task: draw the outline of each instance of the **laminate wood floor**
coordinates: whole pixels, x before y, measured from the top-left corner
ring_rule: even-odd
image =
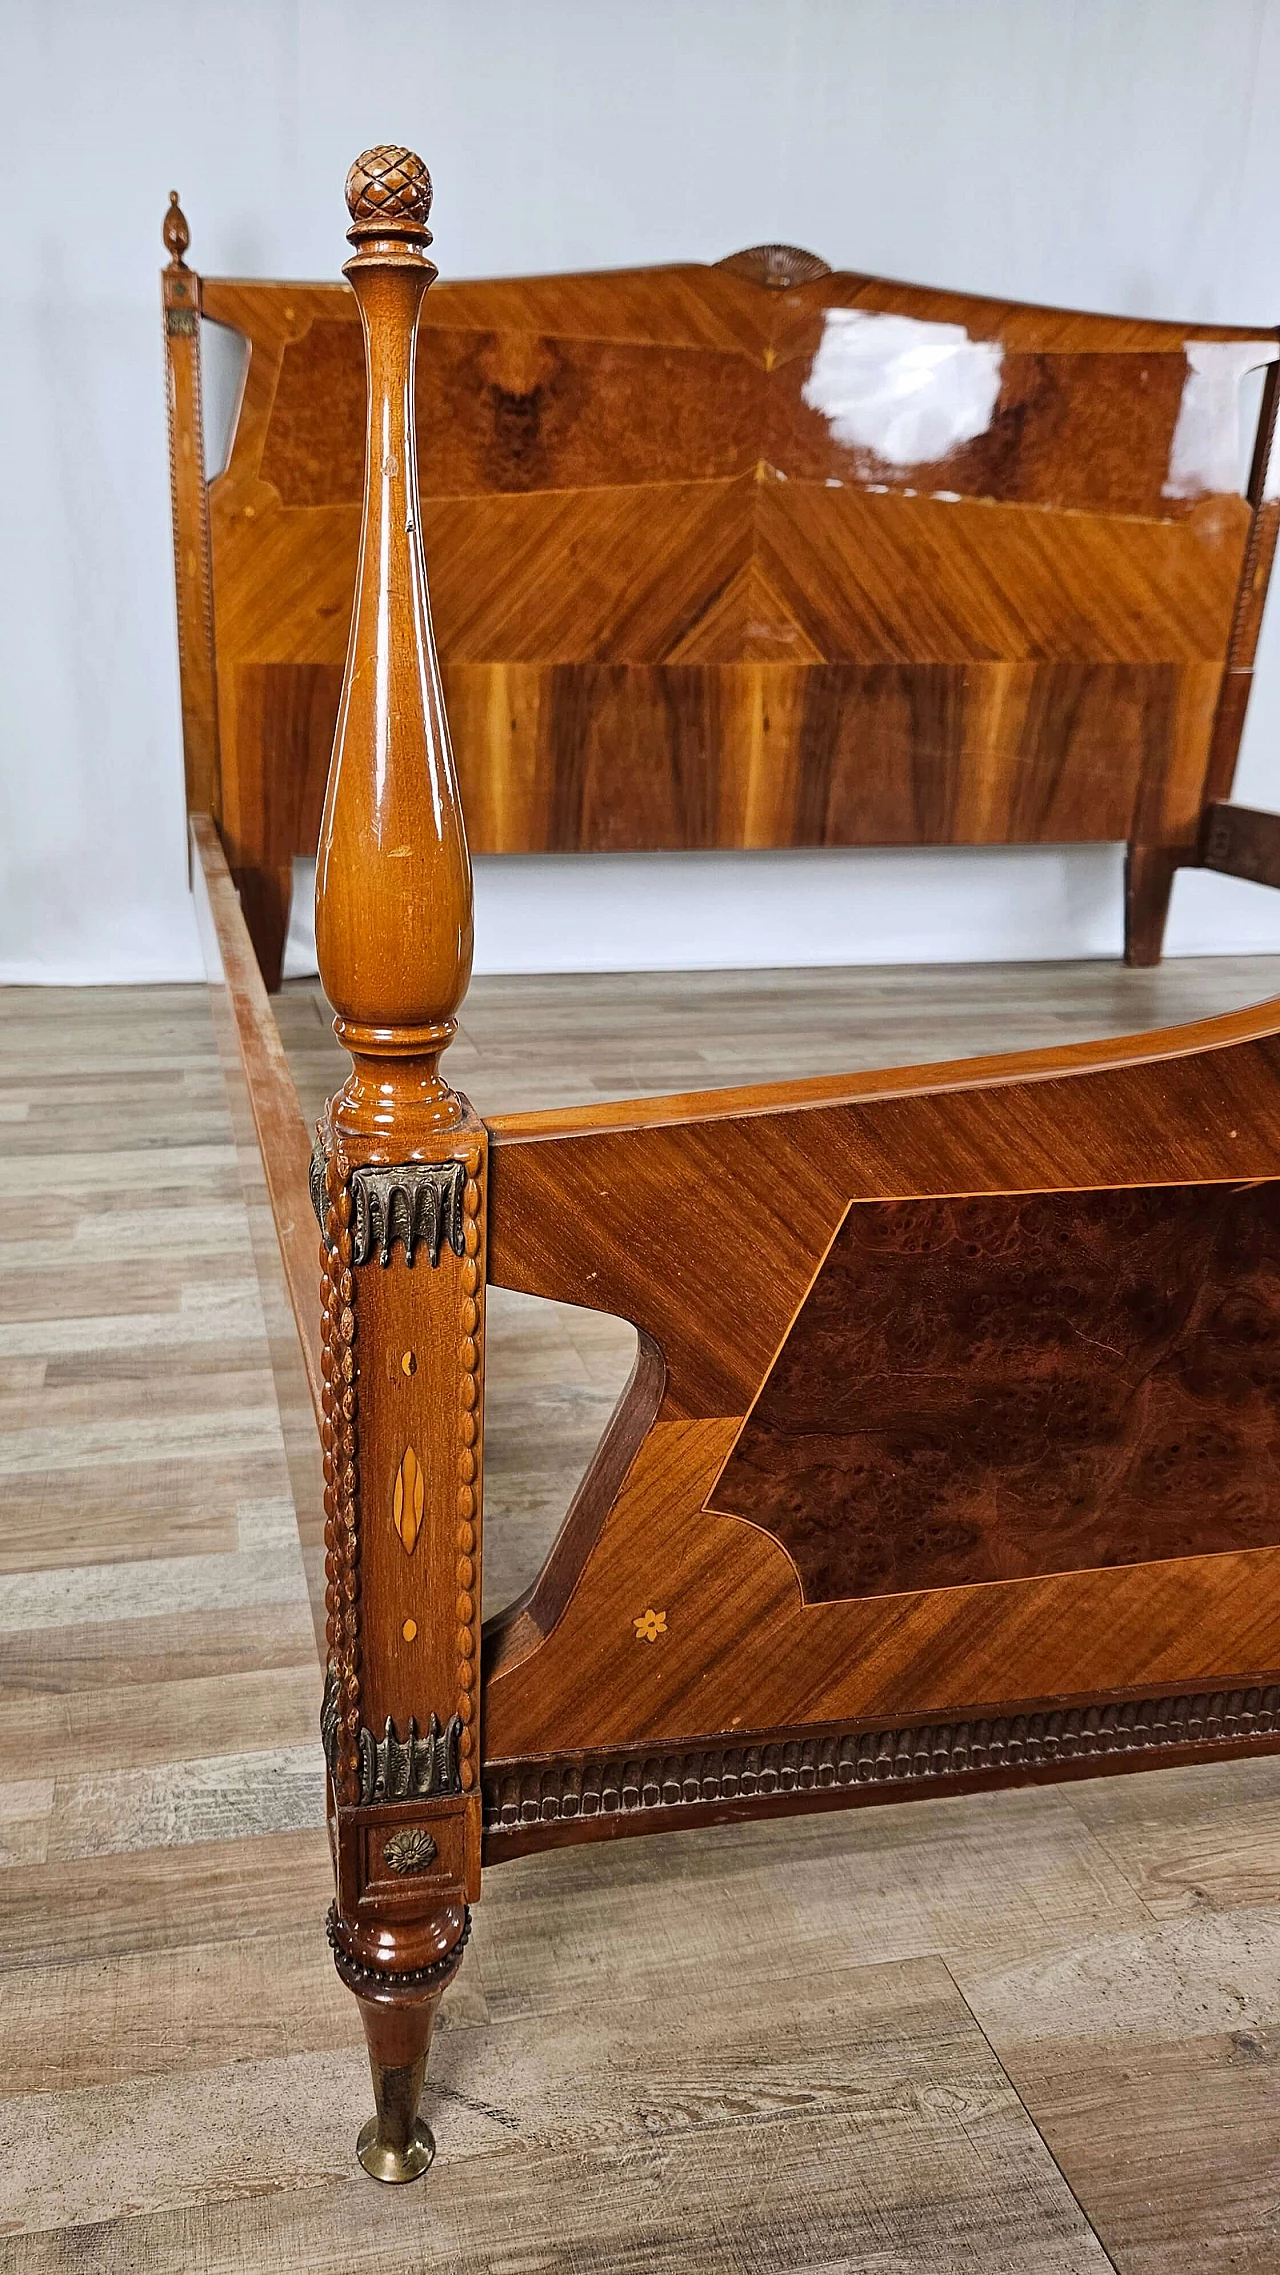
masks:
[[[334,1978],[320,1927],[329,1894],[315,1725],[319,1678],[243,1194],[203,990],[8,991],[0,1000],[0,1129],[13,1197],[0,1241],[0,2264],[16,2271],[256,2272],[703,2275],[1179,2275],[1280,2269],[1280,1762],[1273,1759],[652,1839],[520,1860],[488,1875],[467,1964],[446,2002],[428,2095],[440,2160],[424,2184],[380,2191],[357,2171],[351,2145],[370,2101],[355,2007]],[[1130,975],[1111,965],[476,982],[451,1070],[482,1109],[926,1058],[1165,1023],[1280,990],[1280,961],[1219,959]],[[534,1569],[627,1370],[630,1330],[577,1311],[504,1296],[494,1301],[487,1576],[499,1601]],[[309,1111],[341,1067],[315,986],[297,982],[281,996],[281,1024]]]

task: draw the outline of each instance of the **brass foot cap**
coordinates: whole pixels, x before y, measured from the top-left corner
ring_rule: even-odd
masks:
[[[373,2117],[366,2122],[357,2139],[357,2157],[365,2171],[379,2181],[389,2183],[410,2182],[425,2173],[434,2160],[436,2146],[433,2135],[425,2123],[416,2120],[407,2146],[379,2140],[378,2118]]]

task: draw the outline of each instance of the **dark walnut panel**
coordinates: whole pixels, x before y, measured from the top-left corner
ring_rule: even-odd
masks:
[[[810,1289],[710,1498],[715,1511],[747,1518],[773,1534],[795,1559],[808,1601],[883,1595],[1272,1546],[1280,1541],[1280,1185],[1215,1186],[853,1205]]]
[[[519,332],[480,332],[422,327],[416,371],[420,486],[424,497],[723,479],[750,470],[763,439],[763,372],[742,354],[704,347],[545,337]],[[323,321],[285,349],[260,472],[290,507],[358,503],[363,492],[364,376],[359,330],[347,322]]]
[[[948,493],[1071,510],[1175,518],[1189,507],[1169,481],[1174,439],[1190,374],[1184,350],[1152,355],[1028,355],[992,350],[990,374],[995,397],[975,433],[960,401],[957,439],[935,448],[928,436],[945,426],[945,406],[919,422],[919,451],[909,445],[913,421],[901,420],[902,447],[894,450],[895,361],[906,364],[912,344],[897,328],[916,321],[867,314],[868,335],[857,343],[871,369],[859,375],[863,400],[854,392],[852,413],[841,413],[840,348],[792,360],[774,374],[767,394],[767,430],[762,455],[790,479]],[[894,326],[883,356],[885,402],[877,416],[874,406],[875,325]],[[963,392],[963,356],[978,343],[956,343]],[[919,326],[921,353],[929,352],[925,326]],[[824,386],[824,363],[833,375]]]
[[[648,666],[615,664],[494,667],[457,663],[445,666],[446,692],[470,840],[476,851],[726,848],[1093,841],[1125,835],[1137,812],[1191,841],[1198,817],[1198,775],[1165,754],[1194,751],[1209,729],[1219,678],[1214,667],[1109,665]]]
[[[1212,667],[1097,665],[891,666],[487,665],[446,663],[444,685],[470,843],[474,852],[748,849],[752,847],[1092,841],[1124,835],[1138,812],[1190,842],[1196,826],[1198,777],[1161,762],[1168,746],[1193,750],[1211,720],[1218,675]],[[337,713],[342,669],[336,665],[248,664],[222,673],[228,700],[223,742],[238,758],[224,806],[224,830],[234,855],[253,847],[272,865],[314,851]]]
[[[478,495],[726,479],[762,464],[788,480],[990,499],[1067,510],[1179,520],[1206,496],[1240,491],[1235,394],[1249,370],[1275,356],[1274,339],[1193,340],[1190,356],[1177,333],[1143,352],[1095,344],[1086,351],[1019,347],[969,334],[964,323],[839,303],[812,309],[805,343],[777,361],[763,308],[757,333],[737,341],[690,337],[673,321],[670,339],[612,337],[608,291],[599,279],[596,336],[451,323],[423,325],[416,358],[420,480],[423,496]],[[364,389],[359,327],[336,312],[284,343],[259,470],[288,507],[359,504],[363,471]]]

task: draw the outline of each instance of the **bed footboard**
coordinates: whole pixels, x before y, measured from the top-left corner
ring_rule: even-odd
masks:
[[[1275,1741],[1280,1639],[1280,1044],[1274,1007],[1121,1046],[563,1114],[502,1117],[491,1123],[490,1275],[498,1283],[627,1316],[661,1357],[662,1393],[624,1479],[555,1555],[527,1603],[486,1634],[486,1855],[680,1822],[1115,1767]]]

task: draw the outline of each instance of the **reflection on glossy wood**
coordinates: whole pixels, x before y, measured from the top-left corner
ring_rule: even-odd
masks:
[[[360,309],[367,366],[368,423],[357,592],[322,823],[315,892],[319,967],[352,1068],[320,1121],[316,1175],[324,1193],[321,1273],[326,1532],[327,1669],[322,1723],[329,1765],[337,1892],[328,1930],[339,1975],[358,1998],[368,2042],[377,2111],[356,2144],[361,2164],[380,2181],[408,2181],[427,2169],[434,2146],[417,2113],[436,2008],[462,1957],[479,1880],[480,1804],[479,1652],[486,1145],[484,1128],[439,1070],[471,972],[472,875],[434,655],[419,523],[412,392],[419,309],[436,272],[426,253],[432,186],[422,159],[400,146],[378,146],[359,157],[346,182],[354,258],[345,265]],[[385,1842],[413,1834],[430,1867],[407,1879],[386,1869]]]
[[[422,517],[444,683],[470,840],[480,852],[1131,841],[1137,850],[1127,914],[1130,960],[1157,957],[1174,866],[1195,860],[1204,797],[1228,795],[1276,532],[1265,489],[1276,386],[1268,379],[1248,485],[1234,466],[1235,398],[1248,370],[1275,357],[1275,333],[1070,314],[830,272],[796,248],[762,248],[720,264],[442,285],[425,305],[417,363]],[[291,856],[314,850],[354,583],[363,456],[364,389],[357,310],[340,288],[203,281],[204,313],[248,335],[254,346],[230,463],[211,489],[226,842],[270,981],[279,975]],[[887,419],[896,359],[925,344],[933,377],[903,427]]]

